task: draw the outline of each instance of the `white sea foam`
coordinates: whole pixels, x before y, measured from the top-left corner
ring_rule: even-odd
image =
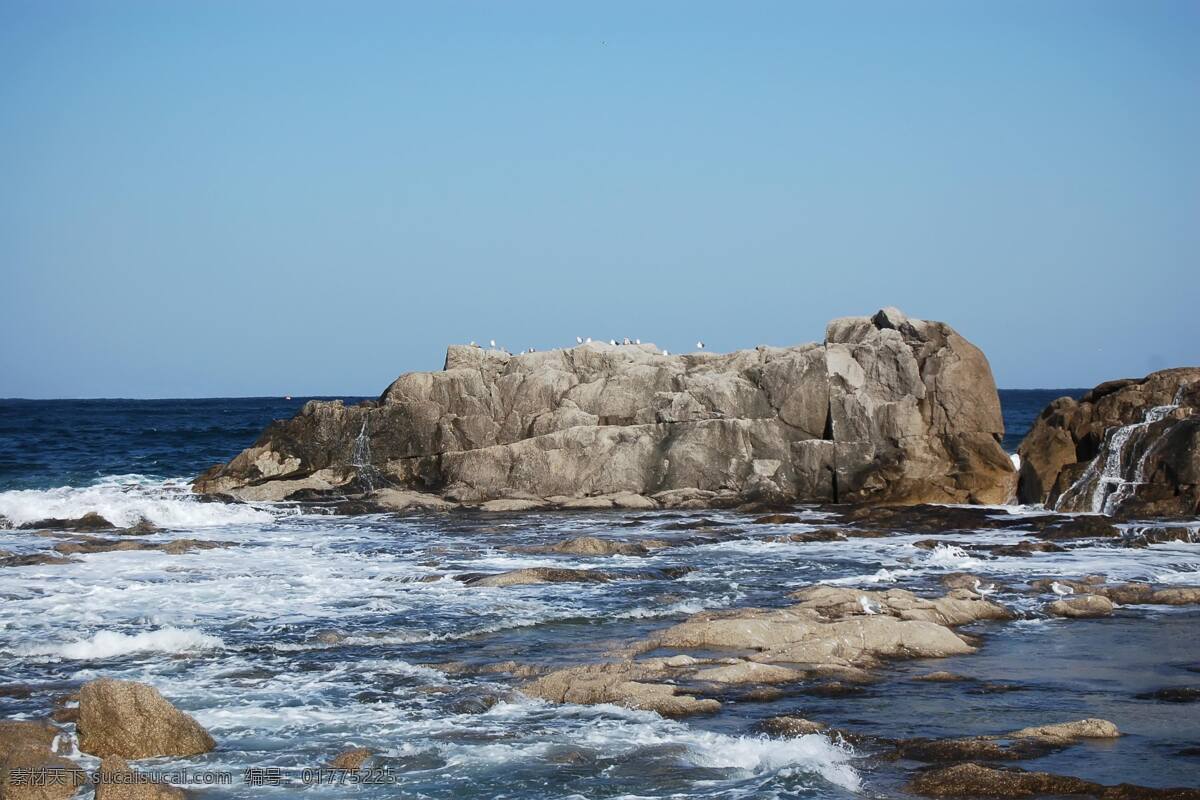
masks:
[[[156,652],[176,654],[224,648],[224,642],[219,638],[194,630],[166,627],[161,629],[131,635],[112,631],[100,631],[90,638],[64,643],[31,647],[23,651],[22,655],[40,655],[76,660],[95,660],[142,652]]]
[[[144,519],[163,528],[193,528],[237,524],[260,524],[272,521],[275,515],[265,509],[248,505],[203,502],[191,492],[187,482],[181,479],[165,480],[148,479],[138,475],[108,476],[86,487],[62,487],[44,490],[17,490],[0,492],[0,515],[17,525],[53,518],[77,518],[91,512],[97,513],[118,527],[128,527]]]
[[[967,569],[981,564],[979,559],[973,558],[962,548],[955,545],[947,545],[939,544],[929,551],[928,563],[938,567],[950,569]]]

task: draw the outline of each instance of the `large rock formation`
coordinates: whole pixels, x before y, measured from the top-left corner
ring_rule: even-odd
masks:
[[[1194,516],[1200,513],[1200,368],[1181,368],[1156,372],[1140,380],[1116,380],[1099,385],[1078,401],[1068,397],[1057,399],[1044,410],[1020,446],[1021,463],[1018,496],[1022,503],[1042,503],[1057,510],[1101,512],[1117,516]]]
[[[191,756],[207,752],[215,748],[215,741],[192,717],[176,708],[150,685],[101,677],[81,686],[77,727],[80,750],[102,758],[113,756],[128,759],[139,759],[163,756]]]
[[[244,500],[281,500],[341,488],[368,490],[388,487],[436,493],[460,504],[512,499],[655,495],[668,504],[706,500],[885,502],[1004,502],[1015,488],[1010,460],[999,445],[1003,426],[995,384],[984,355],[944,323],[909,319],[893,308],[868,317],[842,318],[829,323],[824,344],[761,348],[724,354],[665,355],[653,345],[584,344],[570,349],[516,355],[470,346],[450,346],[443,371],[402,374],[376,401],[348,407],[339,402],[310,401],[296,417],[270,425],[254,446],[202,475],[194,484],[197,492],[228,494]]]

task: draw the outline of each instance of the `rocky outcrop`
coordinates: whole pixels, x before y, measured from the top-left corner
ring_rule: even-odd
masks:
[[[84,683],[79,692],[79,716],[77,726],[80,750],[102,758],[113,756],[129,759],[138,759],[165,756],[189,756],[207,752],[215,748],[214,740],[192,717],[177,709],[154,688],[142,683],[102,678]]]
[[[388,489],[429,493],[457,503],[518,502],[521,508],[537,508],[545,498],[559,506],[591,508],[717,505],[749,501],[936,502],[1004,502],[1015,489],[1012,464],[998,443],[1004,430],[995,385],[985,356],[945,323],[909,319],[893,308],[869,317],[844,318],[829,323],[824,343],[733,352],[666,355],[651,345],[584,344],[570,349],[516,355],[469,346],[450,346],[443,371],[401,375],[377,400],[348,408],[340,402],[310,401],[294,419],[273,423],[251,448],[196,480],[195,491],[255,501]]]
[[[1194,516],[1200,513],[1200,368],[1181,368],[1156,372],[1140,380],[1118,380],[1099,385],[1078,401],[1068,397],[1055,400],[1044,410],[1020,446],[1019,500],[1023,503],[1040,503],[1059,510],[1100,512],[1117,516]]]
[[[903,590],[873,592],[841,587],[818,585],[793,593],[794,605],[776,609],[749,608],[701,613],[632,645],[611,662],[570,667],[549,673],[522,688],[526,694],[555,702],[612,703],[673,716],[717,711],[721,702],[701,695],[726,692],[735,687],[759,686],[835,678],[830,688],[872,680],[867,670],[892,659],[934,658],[973,653],[976,648],[951,628],[978,620],[1011,619],[1011,611],[960,589],[940,598],[922,598]],[[637,658],[640,653],[675,651],[674,655]],[[722,650],[730,655],[713,656]]]

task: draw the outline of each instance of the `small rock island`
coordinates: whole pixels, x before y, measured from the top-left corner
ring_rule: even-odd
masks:
[[[445,508],[462,505],[513,511],[544,507],[611,508],[701,507],[818,502],[893,504],[940,503],[1002,503],[1014,497],[1017,473],[1000,443],[1004,431],[996,385],[984,354],[945,323],[909,318],[893,307],[868,316],[840,318],[828,323],[823,342],[731,352],[668,355],[652,344],[585,343],[573,348],[518,354],[472,346],[450,346],[442,372],[411,372],[398,377],[377,400],[346,407],[341,401],[311,401],[292,419],[273,423],[252,447],[195,480],[195,492],[249,501],[302,500],[333,494],[365,496],[384,508]]]

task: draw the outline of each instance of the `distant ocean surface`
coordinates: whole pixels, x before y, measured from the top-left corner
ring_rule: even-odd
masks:
[[[132,474],[161,478],[191,478],[216,463],[226,461],[253,443],[269,422],[293,416],[312,397],[283,398],[225,398],[144,400],[0,400],[0,491],[86,485],[107,476]],[[1081,397],[1085,389],[1000,390],[1006,433],[1003,444],[1012,453],[1038,415],[1049,402],[1064,395]],[[359,402],[364,397],[345,397],[347,404]]]

